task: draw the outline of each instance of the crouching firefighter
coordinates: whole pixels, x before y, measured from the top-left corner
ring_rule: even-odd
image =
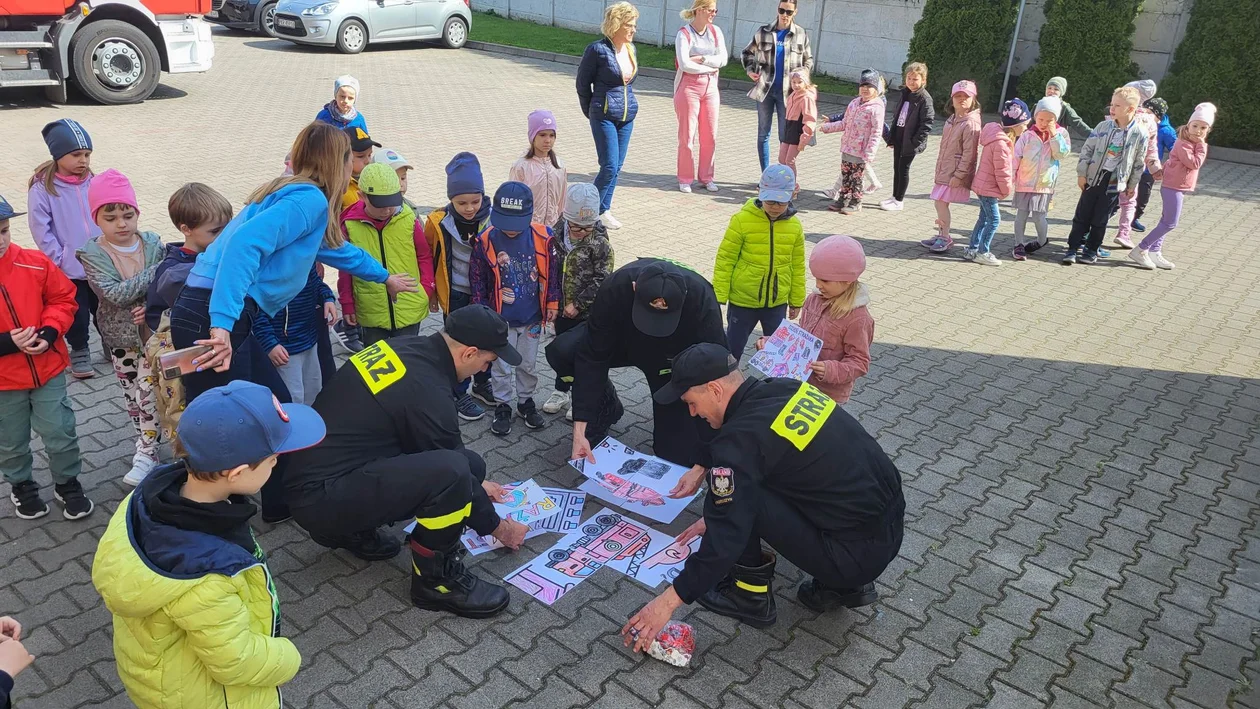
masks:
[[[777,617],[773,589],[776,554],[762,549],[762,540],[810,576],[796,592],[802,604],[818,612],[870,604],[877,599],[874,581],[898,554],[903,536],[904,501],[899,472],[874,439],[851,416],[813,386],[793,379],[746,380],[725,347],[698,343],[675,357],[671,382],[653,395],[661,404],[681,398],[692,413],[719,431],[711,446],[713,467],[686,474],[675,496],[693,495],[704,477],[709,484],[702,517],[677,538],[683,543],[702,534],[700,549],[686,559],[684,568],[667,590],[634,615],[623,629],[627,644],[644,651],[680,605],[697,602],[710,611],[762,628],[775,623]]]
[[[503,494],[500,486],[487,480],[483,458],[463,447],[452,390],[458,382],[486,368],[498,358],[515,365],[521,357],[507,342],[508,326],[501,316],[484,306],[474,304],[450,313],[441,332],[426,336],[407,336],[380,341],[355,354],[323,390],[313,406],[326,421],[328,433],[322,443],[294,458],[294,474],[284,480],[293,518],[322,546],[345,549],[366,560],[388,559],[400,552],[400,542],[381,527],[412,518],[416,524],[407,541],[412,555],[411,598],[415,606],[479,619],[497,614],[508,606],[507,589],[475,576],[464,567],[461,535],[467,526],[482,535],[492,535],[509,548],[518,548],[528,528],[524,524],[497,516],[491,500]]]

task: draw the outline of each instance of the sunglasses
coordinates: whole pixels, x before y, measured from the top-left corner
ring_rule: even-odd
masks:
[[[579,234],[591,234],[594,230],[594,226],[579,226],[569,222],[567,226],[569,232]]]
[[[796,10],[788,9],[780,7],[778,10],[778,14],[786,16],[793,16],[796,12]]]

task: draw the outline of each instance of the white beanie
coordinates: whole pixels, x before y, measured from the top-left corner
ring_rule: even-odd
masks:
[[[1056,122],[1062,111],[1062,100],[1056,96],[1045,96],[1038,101],[1033,112],[1034,118],[1038,112],[1048,112],[1055,116]]]
[[[1125,86],[1134,88],[1138,91],[1140,98],[1140,103],[1144,103],[1145,101],[1149,100],[1155,96],[1157,92],[1157,85],[1153,80],[1147,79],[1128,82]]]
[[[358,80],[354,77],[350,75],[342,75],[344,76],[337,77],[334,82],[334,95],[343,87],[347,87],[352,88],[356,96],[360,93],[360,85]]]
[[[1211,103],[1205,102],[1197,105],[1194,109],[1189,120],[1192,121],[1197,120],[1202,121],[1210,127],[1214,124],[1217,110],[1216,106]]]
[[[580,226],[592,226],[597,222],[599,213],[599,191],[592,183],[572,183],[567,186],[564,214],[565,219]]]

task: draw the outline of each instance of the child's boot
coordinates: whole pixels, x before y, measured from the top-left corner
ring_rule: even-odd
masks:
[[[495,406],[494,418],[490,429],[493,434],[501,436],[505,436],[511,433],[512,425],[512,411],[510,405],[505,403],[500,403]]]
[[[853,608],[873,604],[878,600],[878,594],[873,583],[869,583],[859,588],[847,589],[833,589],[826,586],[816,578],[812,578],[802,583],[798,590],[797,597],[805,606],[816,612],[826,612],[836,610],[842,607]]]
[[[63,505],[63,516],[69,520],[76,520],[86,517],[94,511],[94,504],[86,495],[81,484],[76,478],[64,483],[54,485],[54,496]]]
[[[80,349],[72,349],[70,353],[71,367],[71,374],[73,378],[81,380],[91,378],[95,376],[95,371],[91,363],[91,354],[90,349],[86,348]]]
[[[496,402],[494,398],[491,383],[488,378],[479,382],[475,377],[470,391],[472,397],[489,406],[495,406]]]
[[[11,485],[10,499],[16,509],[16,514],[20,519],[33,520],[49,514],[49,507],[39,494],[39,484],[32,480],[28,480]]]
[[[431,549],[421,544],[413,537],[409,542],[413,563],[413,572],[411,580],[411,600],[416,607],[427,610],[446,611],[462,617],[485,618],[501,613],[509,604],[509,593],[505,588],[481,579],[467,570],[463,563],[463,557],[466,551],[458,539],[438,549]]]
[[[762,564],[751,567],[736,564],[730,573],[715,587],[697,599],[700,605],[717,614],[733,618],[754,627],[766,627],[774,624],[778,617],[772,588],[776,557],[772,553],[763,552]]]
[[[539,429],[545,426],[546,422],[537,408],[534,400],[530,398],[518,404],[517,410],[519,414],[525,421],[526,426],[531,429]]]

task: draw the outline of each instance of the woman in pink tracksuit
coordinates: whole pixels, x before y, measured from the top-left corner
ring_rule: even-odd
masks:
[[[692,144],[698,136],[700,146],[698,178],[707,191],[716,192],[718,188],[715,182],[715,154],[720,98],[718,86],[720,69],[726,65],[729,57],[725,39],[713,20],[717,14],[716,0],[694,0],[692,7],[681,12],[682,18],[690,22],[678,31],[675,44],[677,70],[674,85],[674,103],[678,121],[677,176],[680,190],[688,194],[697,176]]]

